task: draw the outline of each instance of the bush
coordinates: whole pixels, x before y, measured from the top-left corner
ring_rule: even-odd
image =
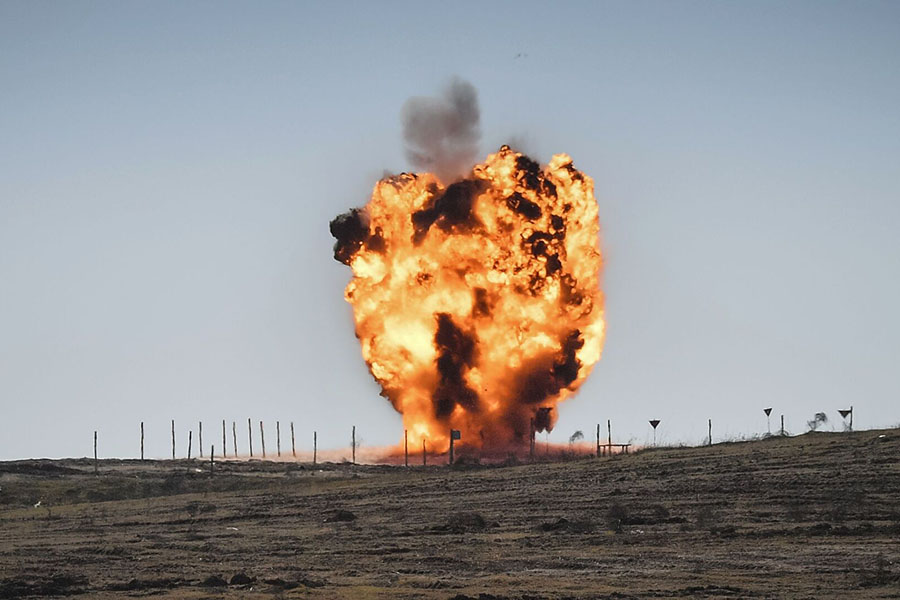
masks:
[[[628,511],[626,507],[618,502],[614,502],[608,509],[606,516],[609,529],[617,533],[622,533],[622,528],[628,518]]]
[[[720,520],[720,516],[714,508],[710,506],[704,506],[698,510],[695,516],[695,524],[698,529],[712,529],[716,527]]]

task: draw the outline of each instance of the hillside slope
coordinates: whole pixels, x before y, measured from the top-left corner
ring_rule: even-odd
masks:
[[[818,434],[698,448],[654,449],[627,456],[507,467],[419,468],[243,462],[224,463],[212,478],[200,461],[102,461],[99,477],[88,460],[0,462],[0,598],[86,594],[98,598],[151,595],[178,598],[506,598],[900,598],[900,430]]]

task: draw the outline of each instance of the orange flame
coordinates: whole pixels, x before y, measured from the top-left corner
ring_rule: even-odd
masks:
[[[363,356],[385,395],[402,415],[411,440],[427,439],[430,447],[446,446],[451,428],[462,430],[462,444],[496,450],[526,445],[534,431],[551,430],[556,420],[555,405],[577,391],[601,356],[604,337],[603,298],[599,283],[602,259],[599,247],[598,209],[591,178],[576,170],[567,154],[555,155],[545,168],[505,146],[472,169],[470,176],[444,187],[433,174],[403,174],[378,181],[367,206],[334,219],[335,258],[351,266],[353,276],[344,293],[352,307]]]

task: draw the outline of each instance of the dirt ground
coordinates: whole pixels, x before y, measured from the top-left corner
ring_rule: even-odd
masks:
[[[696,448],[649,449],[632,455],[513,466],[402,467],[298,464],[255,461],[219,464],[213,477],[201,461],[101,461],[98,477],[90,460],[0,462],[0,598],[38,597],[307,598],[551,599],[573,598],[900,598],[900,429],[837,434],[822,433]]]

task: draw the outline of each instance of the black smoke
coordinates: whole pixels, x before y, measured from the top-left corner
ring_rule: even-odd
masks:
[[[467,333],[454,323],[452,317],[445,313],[436,314],[437,326],[434,341],[438,351],[437,368],[441,378],[433,396],[435,414],[441,418],[448,417],[458,405],[462,405],[467,411],[478,410],[478,394],[467,385],[464,376],[466,371],[474,364],[476,357],[476,341],[473,335]]]

